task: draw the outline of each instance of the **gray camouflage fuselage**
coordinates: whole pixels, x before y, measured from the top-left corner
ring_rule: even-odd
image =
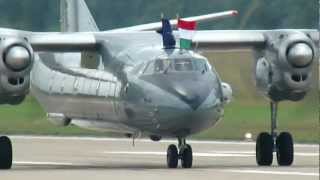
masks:
[[[59,115],[65,119],[72,119],[72,123],[85,128],[107,131],[113,131],[131,134],[145,133],[152,135],[179,137],[184,137],[212,126],[223,116],[223,97],[221,83],[218,75],[205,58],[191,51],[176,49],[163,49],[161,35],[155,32],[145,32],[130,38],[130,33],[124,33],[120,35],[107,34],[96,37],[98,41],[104,41],[99,49],[101,54],[103,67],[99,69],[88,69],[62,66],[59,62],[73,61],[78,62],[85,58],[78,53],[60,54],[39,53],[36,57],[34,67],[31,74],[31,90],[41,104],[48,113]],[[159,59],[172,61],[182,59],[187,59],[193,61],[203,61],[204,70],[182,70],[178,71],[171,68],[158,72],[146,72],[147,65],[152,64]]]

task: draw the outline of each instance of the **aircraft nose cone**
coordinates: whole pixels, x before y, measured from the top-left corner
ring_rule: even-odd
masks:
[[[150,83],[167,92],[178,98],[189,106],[194,110],[197,110],[207,98],[214,87],[214,84],[208,81],[203,78],[204,76],[197,73],[183,73],[175,74],[161,74],[146,76],[141,76],[140,78],[145,81]]]

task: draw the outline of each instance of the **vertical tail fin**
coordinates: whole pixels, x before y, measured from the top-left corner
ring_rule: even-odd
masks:
[[[94,19],[91,14],[84,0],[60,0],[61,31],[64,32],[92,32],[99,31],[99,30]],[[98,68],[101,61],[100,56],[95,52],[86,51],[82,51],[81,54],[81,67],[83,68],[92,69],[96,69]],[[64,54],[64,58],[75,58],[74,54]]]
[[[87,6],[85,1],[83,0],[60,0],[60,9],[61,27],[61,31],[64,32],[84,32],[99,31],[99,29]]]

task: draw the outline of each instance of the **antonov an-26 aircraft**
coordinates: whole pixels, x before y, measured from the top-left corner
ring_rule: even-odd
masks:
[[[153,141],[159,141],[163,137],[173,137],[178,139],[178,146],[170,145],[167,150],[167,168],[176,168],[180,159],[182,168],[191,168],[193,159],[191,146],[185,141],[188,136],[214,126],[224,115],[224,107],[232,98],[231,86],[223,82],[215,70],[199,52],[221,49],[228,50],[243,48],[252,49],[255,55],[255,74],[257,88],[271,101],[271,131],[262,133],[257,137],[256,150],[256,160],[258,165],[268,166],[272,164],[274,151],[276,152],[278,164],[283,167],[293,164],[294,153],[292,136],[286,132],[277,132],[277,106],[280,101],[301,101],[311,87],[312,67],[318,58],[318,49],[319,33],[315,30],[253,30],[197,31],[191,36],[189,49],[182,48],[183,43],[175,43],[183,40],[180,32],[175,30],[178,26],[181,31],[178,20],[167,20],[163,18],[161,22],[104,31],[99,31],[95,22],[84,0],[61,0],[61,22],[62,32],[30,32],[11,29],[0,29],[0,104],[19,104],[30,91],[46,111],[49,119],[57,124],[65,126],[72,124],[85,128],[121,133],[134,138],[141,134],[148,135]],[[0,138],[0,169],[10,169],[12,165],[12,146],[9,138],[4,136]],[[199,23],[236,15],[236,10],[181,19],[187,24],[195,21]],[[79,66],[75,66],[76,62],[81,62]]]

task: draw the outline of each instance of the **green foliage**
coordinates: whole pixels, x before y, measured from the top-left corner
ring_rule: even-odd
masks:
[[[199,15],[233,9],[239,11],[240,15],[235,18],[231,18],[219,21],[206,23],[200,26],[200,28],[217,29],[261,29],[284,28],[316,28],[318,21],[318,4],[317,0],[254,0],[250,1],[246,0],[200,0],[196,1],[192,0],[158,0],[154,1],[146,0],[133,0],[135,1],[119,0],[115,1],[111,0],[87,0],[88,5],[97,21],[97,23],[102,30],[128,26],[150,22],[159,21],[161,12],[168,17],[175,18],[177,13],[182,17]],[[38,0],[0,0],[0,5],[1,9],[0,14],[0,27],[9,27],[37,31],[55,31],[59,30],[59,0],[52,0],[48,1]]]

